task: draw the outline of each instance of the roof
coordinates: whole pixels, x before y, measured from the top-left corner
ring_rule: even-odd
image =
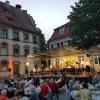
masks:
[[[32,23],[32,17],[28,14],[27,13],[25,10],[22,10],[17,8],[10,5],[5,4],[7,3],[0,2],[0,24],[5,25],[6,25],[17,28],[29,31],[34,32],[36,32],[36,26],[34,20],[33,21]]]
[[[70,32],[68,27],[68,23],[65,24],[55,29],[54,30],[54,31],[51,37],[48,41],[49,42],[63,38],[65,38],[65,37],[70,35]],[[63,26],[64,28],[64,34],[60,34],[60,30]]]
[[[49,49],[44,52],[40,52],[40,53],[33,54],[30,56],[28,57],[36,57],[34,58],[39,57],[45,57],[43,58],[49,57],[53,58],[58,57],[70,56],[71,55],[79,54],[88,53],[84,50],[83,52],[81,49],[79,51],[77,48],[70,46],[69,47],[65,47],[61,48],[63,47],[59,48]]]

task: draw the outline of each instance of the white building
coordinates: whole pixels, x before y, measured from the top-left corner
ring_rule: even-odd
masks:
[[[31,54],[35,52],[39,52],[40,50],[40,41],[39,43],[40,38],[40,34],[37,30],[35,22],[29,14],[28,15],[26,10],[22,10],[20,5],[16,5],[16,7],[10,6],[9,2],[8,1],[4,2],[6,3],[0,2],[0,77],[3,76],[13,75],[17,75],[18,73],[23,74],[27,73],[27,69],[26,63],[27,61],[25,60],[26,56],[26,55]],[[31,65],[32,66],[34,66],[32,62]],[[32,67],[30,70],[33,69]]]

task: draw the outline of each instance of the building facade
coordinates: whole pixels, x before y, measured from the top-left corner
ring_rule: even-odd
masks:
[[[70,36],[71,34],[71,33],[68,27],[68,23],[66,24],[65,24],[55,29],[54,30],[54,31],[51,37],[48,41],[50,51],[51,50],[52,50],[60,48],[62,51],[55,50],[57,51],[54,54],[56,53],[56,56],[51,57],[51,65],[56,68],[58,68],[60,66],[62,68],[70,67],[71,66],[78,67],[78,68],[82,66],[85,67],[87,66],[85,65],[88,65],[95,68],[96,71],[100,71],[100,47],[98,46],[96,46],[86,51],[80,50],[74,50],[76,49],[72,47],[72,43],[71,39],[72,40]],[[63,49],[67,48],[66,49],[66,50]],[[74,51],[73,52],[73,53],[70,52]]]
[[[54,30],[54,31],[51,37],[48,41],[49,47],[49,49],[52,49],[62,47],[70,46],[71,44],[70,31],[68,27],[68,24],[65,24],[55,29]]]
[[[27,12],[26,10],[22,10],[20,5],[16,5],[16,7],[11,6],[9,2],[9,1],[4,2],[6,3],[0,2],[0,77],[5,76],[12,75],[23,74],[27,73],[28,69],[26,62],[27,62],[26,59],[25,59],[28,54],[31,54],[35,52],[39,52],[40,50],[40,41],[39,43],[40,38],[40,34],[37,29],[36,26],[35,22],[32,18]],[[31,66],[35,66],[34,65],[33,62],[32,61]],[[30,67],[32,68],[30,70],[34,68]]]

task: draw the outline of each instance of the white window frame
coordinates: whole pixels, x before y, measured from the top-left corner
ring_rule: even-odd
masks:
[[[93,56],[93,60],[95,65],[100,65],[99,61],[100,55],[100,53],[94,53]],[[95,59],[97,59],[97,63],[94,62],[96,62]]]
[[[2,47],[1,49],[0,47],[1,51],[0,49],[0,55],[8,55],[8,47]]]
[[[60,35],[64,34],[65,27],[61,27],[60,30]]]

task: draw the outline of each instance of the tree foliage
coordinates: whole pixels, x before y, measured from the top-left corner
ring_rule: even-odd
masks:
[[[40,39],[39,38],[40,41],[40,52],[44,51],[48,48],[47,47],[46,41],[44,35],[40,29],[38,27],[37,30],[40,35],[39,37]]]
[[[73,45],[78,47],[79,48],[84,49],[88,49],[93,46],[96,45],[100,44],[100,0],[81,0],[77,3],[75,3],[75,6],[71,6],[72,10],[72,11],[68,17],[70,19],[69,26],[70,24],[70,28],[72,35],[73,41]]]

